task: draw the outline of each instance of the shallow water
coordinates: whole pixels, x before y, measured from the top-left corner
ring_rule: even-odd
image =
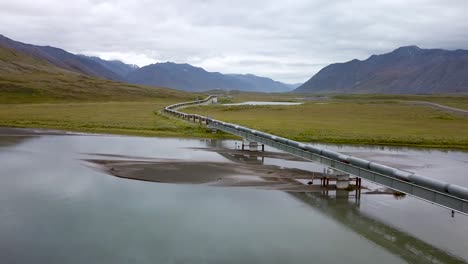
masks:
[[[453,255],[468,259],[468,217],[461,215],[451,218],[448,210],[408,197],[397,199],[390,195],[362,195],[358,202],[348,193],[330,193],[327,197],[316,193],[300,194],[244,188],[232,188],[154,183],[122,179],[107,175],[89,166],[83,159],[96,158],[95,154],[117,155],[202,161],[234,162],[214,152],[196,148],[234,148],[235,141],[194,140],[109,136],[86,136],[80,135],[58,136],[47,135],[35,137],[0,137],[0,258],[3,263],[289,263],[429,263],[429,258],[444,263],[464,262]],[[337,146],[326,145],[328,148],[415,171],[428,176],[468,186],[465,172],[468,168],[468,153],[449,151]],[[263,163],[321,171],[322,167],[312,163],[265,158]],[[376,186],[366,182],[371,189]]]
[[[225,106],[232,106],[251,105],[300,105],[304,103],[299,102],[277,102],[259,101],[246,101],[248,102],[223,104]]]

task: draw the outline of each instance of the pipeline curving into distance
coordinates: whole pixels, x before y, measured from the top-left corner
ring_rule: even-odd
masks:
[[[358,168],[378,173],[383,175],[419,185],[430,189],[457,197],[461,199],[468,200],[468,188],[425,177],[409,172],[393,168],[377,163],[362,159],[346,155],[336,152],[295,141],[238,125],[221,121],[196,114],[188,114],[175,110],[187,106],[201,104],[209,102],[214,96],[210,95],[206,99],[175,104],[165,107],[162,111],[183,118],[196,119],[203,121],[207,124],[212,123],[218,124],[241,131],[253,134],[259,137],[274,141],[321,156],[347,164],[350,164]]]

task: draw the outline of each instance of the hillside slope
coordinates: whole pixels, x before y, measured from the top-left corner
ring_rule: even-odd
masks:
[[[252,74],[228,74],[228,75],[237,79],[237,80],[245,82],[251,87],[249,91],[256,92],[284,92],[294,90],[293,89],[290,84],[287,84],[264,77],[257,76]]]
[[[193,95],[179,91],[163,88],[146,87],[95,78],[63,69],[55,66],[45,61],[30,56],[9,48],[0,47],[0,103],[43,102],[84,100],[89,101],[94,101],[113,100],[120,101],[124,100],[128,101],[133,100],[148,100],[152,98],[170,97],[193,98]]]
[[[421,49],[415,46],[408,46],[399,48],[389,53],[381,55],[373,55],[364,61],[354,60],[344,63],[331,64],[321,70],[309,80],[295,90],[295,92],[308,93],[371,93],[394,94],[405,94],[468,93],[468,50],[451,51],[439,49]]]
[[[115,60],[105,60],[98,57],[92,56],[81,55],[77,55],[77,56],[97,62],[97,63],[116,74],[119,75],[122,80],[125,80],[125,77],[131,72],[139,68],[137,65],[128,64],[121,62],[123,61]]]
[[[250,74],[246,75],[232,74],[222,74],[218,72],[209,72],[199,67],[195,67],[189,64],[180,64],[169,62],[153,64],[140,68],[130,73],[127,77],[127,81],[138,84],[143,84],[147,85],[169,87],[186,91],[203,91],[217,89],[249,91],[266,92],[283,92],[291,90],[287,85],[268,78],[255,76]]]
[[[55,47],[45,46],[40,46],[28,44],[12,40],[0,34],[0,47],[9,48],[47,62],[60,68],[95,77],[99,77],[111,80],[119,80],[123,82],[124,78],[98,62],[88,57],[76,55]]]

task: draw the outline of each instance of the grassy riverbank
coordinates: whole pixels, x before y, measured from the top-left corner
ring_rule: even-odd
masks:
[[[160,115],[156,112],[166,105],[175,102],[174,99],[170,100],[164,100],[155,100],[135,102],[109,102],[75,103],[33,104],[20,104],[0,105],[0,126],[20,127],[49,128],[83,132],[104,133],[134,135],[153,136],[194,137],[212,137],[221,136],[207,133],[206,129],[186,122]]]
[[[416,96],[400,96],[348,95],[346,96],[309,96],[304,105],[294,106],[207,106],[188,108],[183,111],[207,115],[222,120],[236,123],[300,141],[357,144],[399,145],[429,147],[468,149],[468,118],[451,114],[427,106],[413,105],[400,102],[412,100],[417,101],[427,99]],[[169,104],[191,100],[201,95],[175,92],[148,98],[139,98],[130,102],[123,100],[122,102],[112,101],[93,102],[88,100],[76,101],[60,101],[52,103],[16,103],[0,104],[0,126],[46,128],[60,129],[73,131],[150,136],[194,137],[211,138],[232,137],[226,134],[213,134],[205,128],[173,118],[159,114],[158,110]],[[219,101],[236,102],[250,100],[277,101],[297,101],[301,96],[286,94],[272,94],[266,95],[250,93],[240,93]],[[431,96],[428,101],[453,105],[464,105],[468,97],[443,97]]]
[[[236,123],[267,132],[300,141],[355,144],[401,145],[410,146],[468,149],[468,117],[458,116],[425,106],[412,105],[399,102],[404,99],[393,96],[392,100],[385,98],[346,96],[319,102],[311,101],[299,106],[203,106],[186,109],[187,112],[202,114],[225,121]],[[432,98],[440,104],[441,98]],[[457,99],[459,104],[463,99]]]

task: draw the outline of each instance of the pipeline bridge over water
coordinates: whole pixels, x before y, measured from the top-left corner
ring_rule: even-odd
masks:
[[[194,122],[241,137],[251,142],[257,142],[283,151],[307,160],[318,163],[343,173],[350,174],[415,197],[434,204],[438,205],[463,214],[468,215],[468,188],[430,178],[407,171],[402,170],[366,160],[306,144],[256,130],[235,124],[225,122],[196,114],[189,114],[179,111],[182,108],[195,105],[209,104],[217,101],[217,96],[209,96],[207,99],[175,104],[166,107],[162,110],[168,114],[190,121]]]

